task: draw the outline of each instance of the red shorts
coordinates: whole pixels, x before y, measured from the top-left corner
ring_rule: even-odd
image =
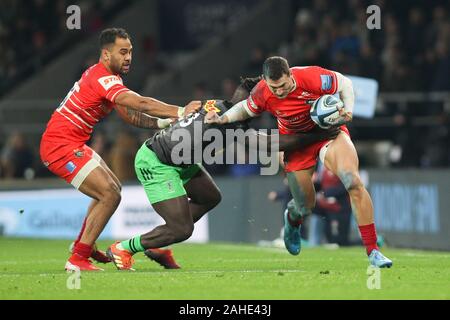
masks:
[[[49,141],[47,139],[43,138],[40,145],[40,156],[43,163],[51,172],[69,182],[76,188],[78,189],[89,173],[98,166],[100,166],[101,157],[93,150],[84,144]]]
[[[285,152],[284,157],[285,167],[285,171],[289,172],[302,170],[310,168],[316,165],[321,148],[326,145],[329,141],[325,140],[323,141],[317,142],[306,147],[301,150],[290,152]],[[341,130],[350,136],[350,134],[346,126],[341,126]]]

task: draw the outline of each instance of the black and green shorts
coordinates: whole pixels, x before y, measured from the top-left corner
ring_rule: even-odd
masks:
[[[184,185],[201,170],[201,164],[195,164],[185,167],[181,167],[168,165],[161,162],[160,161],[154,151],[147,147],[145,142],[138,151],[135,158],[135,168],[136,174],[139,180],[144,187],[147,196],[151,204],[185,195],[186,195],[186,191]]]

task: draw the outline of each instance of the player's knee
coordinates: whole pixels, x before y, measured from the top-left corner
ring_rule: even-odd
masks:
[[[172,231],[174,238],[174,242],[181,242],[186,240],[191,237],[192,234],[194,229],[194,224],[192,223],[188,224],[186,224],[180,225],[175,228]]]
[[[222,196],[220,190],[216,188],[212,188],[214,189],[207,190],[209,191],[201,196],[203,197],[194,200],[192,201],[203,206],[207,208],[207,210],[210,210],[215,207],[221,202],[222,198]]]
[[[212,196],[210,201],[211,207],[212,208],[216,207],[221,201],[222,200],[222,196],[219,190],[215,191]]]
[[[104,201],[114,205],[118,206],[121,200],[121,195],[120,188],[117,184],[113,183],[110,183],[107,188],[104,189],[102,193],[102,197]]]
[[[363,191],[364,187],[364,186],[360,177],[357,171],[353,170],[343,170],[338,173],[340,179],[347,191],[356,193],[361,192]]]

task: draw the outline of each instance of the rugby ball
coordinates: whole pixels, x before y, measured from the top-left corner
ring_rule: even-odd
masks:
[[[339,109],[343,108],[343,102],[338,98],[332,95],[324,95],[314,101],[311,107],[310,112],[311,119],[321,128],[326,129],[330,127],[335,124],[340,117],[339,113]]]

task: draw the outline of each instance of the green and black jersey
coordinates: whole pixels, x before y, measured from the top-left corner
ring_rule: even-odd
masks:
[[[211,142],[203,140],[203,132],[210,128],[216,128],[223,132],[228,126],[222,126],[214,124],[210,124],[204,123],[205,116],[210,111],[214,110],[220,116],[231,107],[231,103],[221,100],[208,100],[202,103],[202,107],[199,112],[194,113],[170,126],[156,133],[153,137],[146,141],[147,147],[154,151],[160,161],[166,164],[180,166],[193,164],[197,162],[193,157],[180,157],[184,159],[182,163],[174,163],[171,154],[176,145],[180,149],[186,150],[190,149],[190,154],[194,155],[194,150],[202,150]]]

